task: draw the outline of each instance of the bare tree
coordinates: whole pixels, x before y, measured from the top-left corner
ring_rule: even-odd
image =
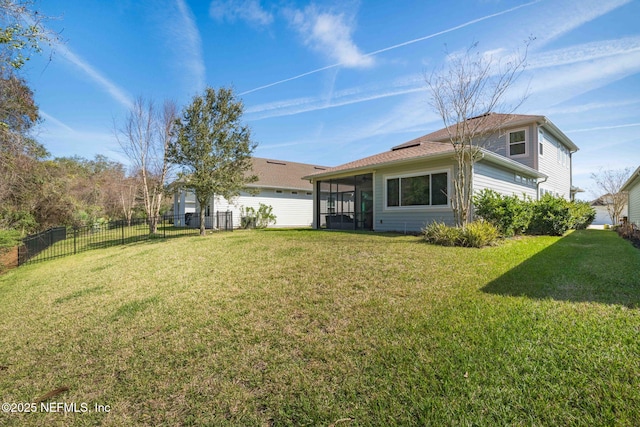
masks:
[[[435,70],[425,78],[430,95],[430,105],[441,118],[448,133],[448,138],[455,152],[456,168],[453,179],[453,194],[448,195],[451,201],[456,225],[461,226],[471,221],[472,184],[471,175],[473,164],[479,159],[481,149],[487,142],[489,136],[499,130],[510,119],[508,114],[493,115],[492,112],[513,113],[524,101],[524,95],[511,106],[505,105],[504,100],[507,91],[511,88],[526,66],[527,42],[523,54],[516,53],[505,60],[497,60],[490,56],[479,52],[475,43],[463,55],[449,55],[449,61],[445,67]]]
[[[128,176],[124,175],[118,176],[115,191],[114,204],[127,221],[127,225],[131,225],[131,221],[141,192],[141,174],[136,173]]]
[[[157,223],[164,193],[164,185],[169,172],[170,164],[167,157],[167,150],[171,137],[171,131],[176,115],[176,104],[170,101],[165,102],[162,111],[158,112],[153,102],[139,97],[135,102],[124,123],[123,127],[119,129],[116,127],[115,135],[123,151],[131,161],[133,167],[140,172],[144,207],[149,223],[149,231],[152,235],[157,232]]]
[[[624,207],[628,202],[628,193],[620,191],[622,187],[629,178],[633,168],[626,168],[615,170],[604,170],[600,169],[597,173],[591,173],[591,179],[595,182],[599,196],[605,204],[608,213],[614,225],[619,223]]]

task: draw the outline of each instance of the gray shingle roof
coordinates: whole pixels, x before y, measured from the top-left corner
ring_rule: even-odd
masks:
[[[416,159],[440,154],[453,153],[453,149],[450,143],[444,142],[428,141],[424,137],[411,140],[412,144],[403,144],[403,147],[398,148],[361,159],[331,168],[328,168],[324,171],[317,171],[313,174],[308,175],[307,177],[318,176],[340,172],[352,171],[360,169],[364,169],[386,164],[399,162],[405,160]]]
[[[315,173],[324,171],[329,168],[320,166],[287,161],[276,160],[254,157],[252,160],[253,173],[258,177],[258,181],[249,185],[249,187],[260,187],[294,189],[308,191],[312,191],[313,187],[311,183],[307,180],[301,179],[305,176]]]

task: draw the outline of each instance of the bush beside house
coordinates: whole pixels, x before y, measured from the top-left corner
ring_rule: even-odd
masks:
[[[474,199],[475,211],[476,215],[495,225],[503,236],[507,237],[520,234],[547,235],[562,235],[570,229],[586,229],[595,218],[595,211],[587,202],[575,201],[568,201],[563,198],[547,194],[535,201],[527,197],[521,199],[516,196],[508,196],[502,195],[490,189],[485,189],[477,194]]]
[[[423,230],[424,239],[431,243],[447,246],[459,246],[480,247],[492,244],[500,237],[510,237],[523,234],[560,236],[570,229],[586,229],[595,218],[595,211],[587,202],[571,201],[548,194],[536,201],[526,197],[522,199],[514,195],[510,196],[503,195],[491,189],[486,189],[479,192],[474,198],[475,213],[479,220],[460,228],[450,227],[442,223],[432,223]]]

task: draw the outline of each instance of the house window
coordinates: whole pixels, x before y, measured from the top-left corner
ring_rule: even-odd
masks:
[[[448,204],[447,192],[448,188],[448,173],[439,173],[397,177],[390,178],[386,180],[386,207],[392,207],[431,206],[440,206]]]
[[[526,155],[527,151],[526,130],[522,129],[517,131],[509,132],[508,137],[508,148],[510,156],[519,156]]]
[[[570,154],[568,149],[562,145],[558,143],[558,154],[557,156],[558,164],[562,164],[562,166],[564,166],[568,168],[570,165]]]
[[[544,134],[542,130],[540,130],[539,133],[538,141],[539,143],[539,156],[541,156],[542,157],[544,153]]]

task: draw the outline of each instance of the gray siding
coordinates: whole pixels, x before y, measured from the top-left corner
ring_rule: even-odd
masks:
[[[420,232],[428,223],[439,221],[454,225],[453,212],[450,206],[389,208],[386,207],[385,192],[386,183],[385,178],[391,176],[424,172],[425,173],[447,171],[449,175],[449,190],[452,191],[451,181],[453,170],[453,164],[451,160],[431,162],[422,161],[416,163],[380,169],[374,173],[374,231]]]
[[[483,147],[491,151],[535,169],[536,130],[537,126],[534,124],[530,124],[507,129],[492,135],[485,141]],[[526,152],[524,155],[512,156],[509,155],[508,144],[509,133],[518,130],[526,130]]]
[[[571,184],[571,155],[564,156],[563,151],[568,153],[568,149],[563,145],[550,133],[543,130],[543,138],[542,142],[543,148],[543,155],[540,155],[538,150],[538,170],[542,173],[548,175],[548,179],[540,185],[541,192],[545,190],[556,195],[562,196],[568,199],[570,198]]]
[[[637,177],[630,188],[628,192],[629,198],[628,215],[629,221],[635,224],[640,227],[640,178]]]
[[[525,178],[530,178],[514,172],[488,163],[484,161],[479,161],[474,166],[473,191],[476,193],[484,189],[492,189],[502,194],[510,196],[514,194],[521,198],[524,194],[534,199],[536,198],[536,187],[535,180],[527,182]]]

